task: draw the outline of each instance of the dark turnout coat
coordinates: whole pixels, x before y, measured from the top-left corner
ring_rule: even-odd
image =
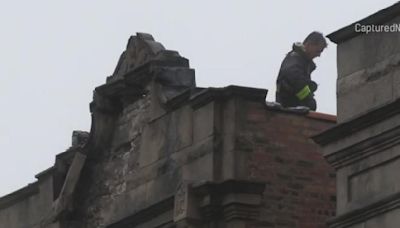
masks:
[[[278,102],[284,107],[289,107],[304,106],[308,107],[312,110],[316,111],[316,102],[314,98],[314,93],[317,88],[317,84],[311,80],[311,73],[315,70],[316,66],[312,60],[305,55],[303,47],[301,43],[295,43],[292,50],[286,56],[282,63],[277,80],[276,102]]]

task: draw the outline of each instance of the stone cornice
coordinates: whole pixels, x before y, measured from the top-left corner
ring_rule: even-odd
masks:
[[[113,223],[107,226],[107,228],[117,228],[132,227],[150,220],[156,216],[161,214],[169,210],[172,210],[174,206],[174,198],[175,197],[171,196],[153,205],[138,212],[119,221]]]
[[[363,33],[356,32],[354,27],[356,24],[367,25],[376,25],[383,24],[400,15],[400,3],[396,3],[396,4],[381,10],[365,18],[353,23],[338,30],[326,36],[331,40],[331,41],[337,44],[357,36],[363,34]]]
[[[226,221],[233,219],[253,219],[257,217],[259,213],[259,208],[262,195],[265,189],[265,183],[242,180],[229,180],[221,182],[201,182],[196,184],[192,184],[188,193],[197,200],[183,203],[190,203],[189,207],[193,207],[198,209],[202,212],[201,216],[206,220],[220,219],[219,215],[223,215]],[[173,210],[180,206],[176,204],[176,198],[181,196],[175,195],[175,203],[173,195],[149,207],[139,211],[119,221],[114,222],[106,227],[108,228],[116,228],[129,227],[142,224],[165,212]],[[190,217],[185,220],[192,222],[197,222]],[[186,194],[186,190],[182,193]]]
[[[0,198],[0,210],[6,208],[23,200],[31,196],[35,195],[39,193],[39,182],[34,182],[16,191],[4,196]]]
[[[220,194],[233,193],[239,193],[258,194],[262,194],[265,189],[265,184],[264,182],[244,180],[228,180],[221,182],[209,182],[199,183],[192,185],[193,190],[196,195],[203,195],[208,194],[212,192]]]
[[[260,213],[259,208],[261,204],[261,198],[265,188],[265,183],[242,180],[228,180],[221,183],[210,182],[195,186],[193,186],[193,192],[198,198],[199,204],[198,206],[204,219],[209,220],[221,219],[218,217],[223,216],[224,220],[227,221],[234,219],[239,219],[248,220],[257,219]]]
[[[226,99],[232,97],[239,97],[245,99],[261,102],[265,102],[265,100],[268,90],[255,88],[236,86],[231,85],[226,87],[220,88],[208,88],[203,90],[198,93],[192,95],[190,99],[191,105],[195,108],[203,105],[213,100]]]
[[[56,167],[52,166],[48,168],[47,169],[42,171],[35,175],[35,178],[39,180],[40,180],[48,176],[49,175],[53,174],[54,170],[54,168]]]
[[[385,198],[366,207],[346,213],[342,215],[336,217],[328,222],[330,228],[344,228],[349,227],[356,224],[364,222],[371,218],[398,208],[400,208],[400,192],[391,196]]]
[[[354,145],[334,153],[326,156],[327,159],[330,164],[337,169],[339,168],[355,162],[363,159],[367,157],[385,150],[396,145],[400,144],[400,126],[395,128],[387,131],[375,136],[366,139]]]
[[[331,143],[344,138],[357,132],[382,121],[400,113],[400,99],[395,101],[378,108],[365,114],[343,123],[337,125],[311,138],[318,144],[324,146]]]

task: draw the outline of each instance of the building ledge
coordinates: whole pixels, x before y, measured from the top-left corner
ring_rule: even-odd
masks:
[[[219,88],[214,88],[212,87],[204,89],[197,93],[192,95],[190,99],[192,106],[198,107],[212,100],[225,99],[232,97],[238,97],[246,99],[260,102],[264,102],[268,91],[264,89],[231,85],[230,86]]]
[[[30,184],[29,184],[26,186],[13,192],[6,195],[0,198],[0,210],[1,210],[15,204],[20,201],[31,196],[39,193],[39,189],[38,182],[34,182]]]
[[[362,208],[356,209],[352,211],[338,216],[328,221],[329,227],[348,227],[364,222],[369,219],[380,215],[386,213],[399,207],[400,205],[400,193],[395,194],[382,199],[367,206]]]
[[[316,112],[310,111],[306,116],[309,118],[320,120],[324,120],[324,121],[336,123],[337,121],[337,117],[334,115],[329,114],[325,113]]]
[[[311,137],[315,142],[323,146],[335,141],[346,137],[356,132],[366,128],[382,121],[400,113],[400,99],[393,102],[382,106],[372,111],[370,111],[362,115],[355,118],[339,124],[334,127],[327,130],[318,135]]]

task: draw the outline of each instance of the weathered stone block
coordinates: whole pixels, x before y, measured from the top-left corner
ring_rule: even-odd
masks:
[[[158,82],[165,86],[184,86],[190,88],[195,87],[196,84],[195,79],[195,73],[194,69],[187,68],[183,67],[159,67],[154,69],[154,73],[156,77]]]
[[[131,215],[140,210],[145,208],[147,204],[146,200],[148,183],[137,186],[134,190],[128,191],[124,194],[114,199],[112,204],[109,205],[109,209],[107,214],[109,214],[108,218],[110,223],[116,221],[118,221],[123,218]]]
[[[196,196],[192,193],[192,190],[189,182],[184,181],[179,184],[174,196],[174,210],[173,221],[176,222],[184,220],[188,220],[199,219],[201,218]]]
[[[182,168],[182,179],[185,180],[196,182],[201,181],[209,181],[213,180],[214,165],[213,164],[214,160],[213,157],[213,153],[209,153],[189,163],[186,163]]]
[[[400,179],[397,175],[393,175],[393,172],[400,172],[400,158],[396,158],[390,161],[387,161],[383,164],[378,164],[375,166],[354,174],[349,177],[349,201],[355,201],[364,200],[370,198],[374,198],[379,195],[379,196],[392,194],[400,190]]]
[[[393,96],[393,74],[387,74],[380,77],[372,81],[368,81],[368,76],[371,75],[357,73],[356,75],[350,77],[350,79],[343,79],[347,82],[343,83],[339,78],[338,82],[339,86],[337,98],[338,100],[337,107],[339,115],[338,116],[338,122],[340,123],[360,115],[364,114],[368,111],[393,101],[394,97]],[[352,80],[359,83],[355,85],[348,89],[346,88],[347,92],[348,93],[344,92],[344,89],[341,89],[340,85],[346,84],[350,80]],[[351,87],[348,85],[345,87]]]
[[[181,180],[181,174],[180,170],[176,169],[174,169],[167,173],[156,178],[148,183],[147,188],[146,203],[149,205],[155,204],[168,198],[173,196],[178,185]]]
[[[41,219],[44,215],[46,211],[42,210],[35,210],[36,207],[35,204],[40,202],[40,197],[34,196],[26,199],[12,206],[7,208],[7,210],[0,211],[0,218],[3,224],[8,224],[8,227],[12,228],[27,227],[31,227],[39,224]],[[49,206],[46,208],[50,208]]]
[[[202,158],[203,157],[210,153],[212,153],[216,150],[214,150],[214,144],[215,146],[214,139],[210,138],[198,143],[194,144],[191,146],[181,150],[172,154],[171,154],[170,158],[174,160],[177,164],[181,165],[181,166],[195,161]]]
[[[384,105],[400,97],[399,90],[400,54],[400,45],[398,41],[400,38],[400,33],[396,32],[372,32],[367,34],[361,34],[343,42],[338,44],[337,53],[337,57],[338,61],[337,66],[338,70],[337,93],[337,104],[338,122],[340,123],[348,120]],[[384,25],[392,25],[400,23],[400,16],[395,18]]]
[[[392,68],[390,73],[393,79],[393,98],[394,100],[400,98],[400,54],[399,56],[399,61],[397,66]]]
[[[58,223],[54,223],[47,226],[44,228],[61,228],[59,223],[57,222]],[[71,227],[73,226],[69,226],[67,228]],[[38,227],[40,227],[39,225]]]
[[[376,32],[374,33],[370,33],[357,36],[338,45],[337,50],[337,56],[338,76],[339,78],[346,77],[355,72],[374,65],[379,62],[392,55],[400,52],[400,44],[397,42],[400,38],[400,33],[396,32]],[[391,25],[400,22],[400,16],[391,21],[384,24]]]
[[[137,101],[125,107],[122,112],[117,121],[117,125],[114,130],[112,146],[116,149],[125,144],[130,142],[139,136],[142,132],[145,124],[147,124],[149,116],[148,115],[149,98],[145,96],[145,98],[137,100]]]
[[[194,142],[198,142],[210,136],[214,133],[214,129],[215,125],[214,124],[215,120],[214,116],[215,114],[215,105],[216,105],[214,101],[213,101],[201,107],[200,107],[193,112],[193,126]]]
[[[388,213],[377,216],[369,220],[365,223],[365,228],[375,228],[379,227],[390,228],[398,228],[400,223],[400,209],[395,209],[395,210],[388,212]]]
[[[154,227],[167,228],[170,223],[172,223],[173,211],[171,210],[168,211],[158,215],[153,216],[152,219],[143,223],[136,225],[135,228],[145,228]]]
[[[399,226],[400,222],[400,212],[399,208],[394,210],[390,211],[383,214],[376,214],[371,218],[370,218],[363,222],[357,222],[359,223],[353,225],[347,226],[340,225],[334,227],[339,227],[360,228],[376,228],[380,227],[385,228],[396,228]]]
[[[193,113],[192,109],[188,106],[187,106],[173,112],[171,116],[171,122],[169,125],[168,129],[170,137],[169,138],[172,142],[173,145],[170,152],[178,151],[188,146],[192,145],[193,137]]]
[[[142,167],[149,165],[153,163],[162,157],[163,149],[165,145],[166,141],[166,136],[168,123],[165,117],[148,124],[144,129],[141,139],[140,148],[139,162],[139,166]]]
[[[400,191],[399,177],[393,173],[400,171],[400,146],[396,145],[382,150],[377,153],[367,156],[362,160],[355,158],[355,161],[347,166],[340,168],[337,172],[337,214],[340,215],[353,210],[368,206],[369,205],[393,194]],[[368,152],[366,148],[366,153]]]

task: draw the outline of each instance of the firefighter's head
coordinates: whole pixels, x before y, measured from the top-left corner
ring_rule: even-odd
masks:
[[[315,57],[319,57],[323,51],[327,46],[327,43],[325,38],[322,33],[315,31],[314,31],[307,36],[303,42],[305,54],[311,59],[314,59]]]

